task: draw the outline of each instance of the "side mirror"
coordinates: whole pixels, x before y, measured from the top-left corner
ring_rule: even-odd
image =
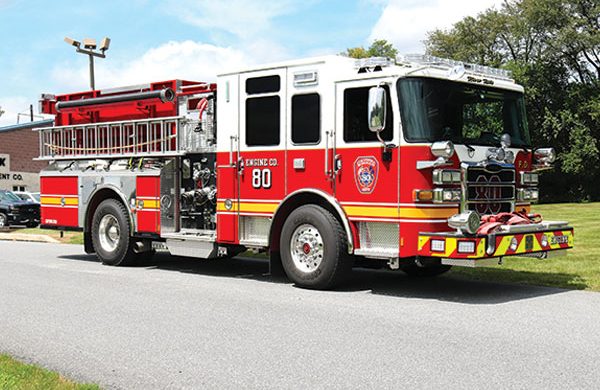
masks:
[[[386,121],[386,90],[381,87],[373,87],[369,89],[368,106],[368,122],[370,131],[378,133],[384,130]]]

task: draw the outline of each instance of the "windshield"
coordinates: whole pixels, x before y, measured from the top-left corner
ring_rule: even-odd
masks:
[[[5,191],[1,191],[0,194],[0,200],[5,201],[21,201],[21,199],[13,193],[11,192]]]
[[[34,199],[38,202],[40,202],[40,193],[34,193],[30,194],[32,195]]]
[[[399,80],[397,85],[400,104],[404,135],[407,141],[420,142],[432,142],[446,140],[459,144],[499,145],[501,134],[508,133],[511,137],[514,146],[529,146],[530,142],[526,119],[523,95],[522,93],[444,80],[424,78],[405,78]]]

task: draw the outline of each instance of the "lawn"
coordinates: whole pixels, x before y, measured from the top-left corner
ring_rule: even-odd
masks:
[[[12,233],[32,234],[41,235],[46,235],[56,239],[62,243],[75,244],[83,244],[83,233],[75,231],[64,231],[61,238],[61,231],[52,229],[30,228],[16,228],[10,231]]]
[[[54,372],[49,371],[32,365],[24,364],[6,355],[0,354],[0,389],[5,390],[16,390],[18,389],[39,390],[97,390],[101,389],[96,385],[88,384],[78,384],[67,379]]]
[[[543,260],[526,258],[505,258],[502,267],[469,269],[454,267],[450,274],[466,278],[490,281],[504,281],[576,289],[600,291],[600,203],[582,203],[580,204],[557,204],[535,205],[533,211],[542,215],[545,220],[567,220],[575,229],[575,239],[574,248],[568,251],[567,256],[552,258]]]

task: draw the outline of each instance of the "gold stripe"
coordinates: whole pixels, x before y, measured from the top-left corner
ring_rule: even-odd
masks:
[[[243,212],[269,213],[273,214],[279,205],[279,203],[240,203],[238,208],[237,202],[233,202],[231,210],[225,207],[225,202],[217,202],[217,211],[236,212],[238,211]]]
[[[377,207],[355,206],[344,206],[345,211],[349,217],[365,216],[372,217],[404,218],[421,219],[438,219],[447,218],[457,213],[457,208],[428,208],[406,207],[396,208],[398,207]]]
[[[62,197],[41,197],[40,202],[43,205],[62,205],[61,201]],[[66,205],[78,205],[78,198],[64,198],[65,204]]]

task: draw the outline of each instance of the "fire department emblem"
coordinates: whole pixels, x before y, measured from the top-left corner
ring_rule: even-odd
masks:
[[[377,160],[374,157],[371,156],[367,157],[358,157],[354,164],[355,179],[358,189],[361,194],[368,194],[372,193],[377,182],[379,165]]]

